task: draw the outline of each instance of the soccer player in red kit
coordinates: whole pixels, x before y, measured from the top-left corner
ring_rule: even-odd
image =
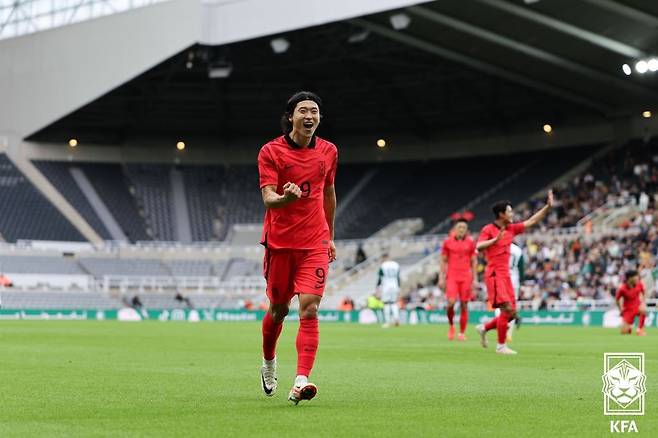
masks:
[[[269,306],[262,323],[263,363],[261,370],[262,389],[267,396],[273,396],[277,388],[275,348],[292,298],[297,294],[299,301],[299,327],[296,341],[297,355],[297,368],[296,377],[288,399],[296,404],[300,401],[313,399],[318,388],[308,380],[314,363],[319,341],[319,334],[317,314],[327,280],[328,264],[336,259],[336,249],[333,241],[336,200],[334,181],[337,164],[337,149],[335,145],[315,135],[320,121],[321,99],[311,92],[298,92],[289,99],[282,120],[283,135],[262,146],[258,156],[259,175],[263,201],[266,209],[261,243],[265,246],[264,268]]]
[[[632,270],[625,273],[625,281],[618,289],[615,299],[623,320],[621,330],[621,334],[631,334],[634,323],[635,317],[639,316],[639,321],[636,333],[639,336],[646,336],[644,326],[646,315],[645,294],[644,287],[640,279],[637,271]]]
[[[511,203],[507,201],[498,202],[492,208],[495,220],[482,228],[477,245],[477,251],[484,251],[487,264],[484,275],[489,302],[493,307],[500,309],[500,314],[486,324],[480,324],[476,328],[481,338],[482,346],[486,348],[488,344],[486,336],[487,331],[497,328],[498,340],[496,352],[502,354],[517,354],[507,346],[506,340],[509,321],[517,318],[515,292],[511,279],[509,266],[510,252],[510,246],[514,237],[537,224],[546,217],[553,205],[553,193],[549,189],[546,205],[527,220],[521,222],[513,223],[514,212]]]
[[[468,235],[468,222],[464,219],[459,219],[454,226],[453,231],[443,243],[441,253],[439,279],[439,288],[445,292],[448,302],[446,310],[449,324],[448,339],[453,341],[455,332],[453,321],[454,315],[454,305],[458,299],[460,302],[460,329],[458,337],[458,341],[466,341],[465,332],[468,319],[468,303],[472,297],[472,293],[477,283],[477,267],[476,244]]]

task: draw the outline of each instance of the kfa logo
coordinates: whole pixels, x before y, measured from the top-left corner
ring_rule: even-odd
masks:
[[[644,371],[644,353],[604,353],[604,372],[603,377],[604,415],[626,416],[631,415],[644,415],[645,406],[646,378]],[[610,433],[639,432],[635,420],[610,420]]]
[[[644,353],[604,353],[603,393],[604,397],[604,415],[644,415],[644,405],[646,389],[645,383],[646,379],[644,372]]]
[[[610,432],[613,433],[639,432],[635,420],[610,420]]]

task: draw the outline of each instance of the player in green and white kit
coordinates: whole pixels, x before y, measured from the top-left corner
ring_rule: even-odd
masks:
[[[392,325],[399,325],[399,308],[397,303],[400,290],[400,267],[398,263],[389,259],[388,254],[383,254],[382,259],[382,263],[379,270],[378,275],[377,287],[381,294],[381,300],[384,304],[384,327],[389,327]]]

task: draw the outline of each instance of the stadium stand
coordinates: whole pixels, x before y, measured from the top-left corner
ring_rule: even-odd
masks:
[[[0,205],[2,209],[0,216],[0,232],[4,241],[13,242],[22,239],[81,241],[85,239],[54,206],[32,185],[14,165],[5,154],[0,154]]]
[[[144,216],[144,212],[135,196],[136,189],[127,179],[122,168],[119,164],[109,163],[79,163],[88,178],[128,238],[132,242],[152,240],[152,232],[148,229]]]
[[[175,236],[171,206],[172,201],[169,174],[169,166],[159,165],[131,165],[125,165],[126,175],[132,183],[135,190],[135,196],[143,207],[144,211],[144,216],[147,224],[153,232],[153,239],[163,241],[175,241]]]
[[[184,173],[185,188],[187,193],[192,237],[194,241],[206,241],[219,240],[225,233],[226,224],[220,222],[220,216],[224,210],[222,206],[222,196],[225,182],[224,167],[218,166],[198,166],[194,167],[182,167],[181,169]]]
[[[33,161],[36,166],[83,217],[87,222],[103,239],[110,240],[111,236],[72,176],[69,168],[75,165],[61,162],[45,161]]]

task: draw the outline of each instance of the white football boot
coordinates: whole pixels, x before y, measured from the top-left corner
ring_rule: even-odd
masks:
[[[480,336],[480,339],[482,347],[487,348],[488,346],[488,341],[486,336],[486,332],[487,333],[483,324],[480,324],[476,326],[476,330]]]
[[[263,364],[261,368],[261,379],[262,389],[265,395],[269,397],[273,396],[277,389],[278,384],[276,375],[277,367],[276,357],[269,361],[263,359]]]

